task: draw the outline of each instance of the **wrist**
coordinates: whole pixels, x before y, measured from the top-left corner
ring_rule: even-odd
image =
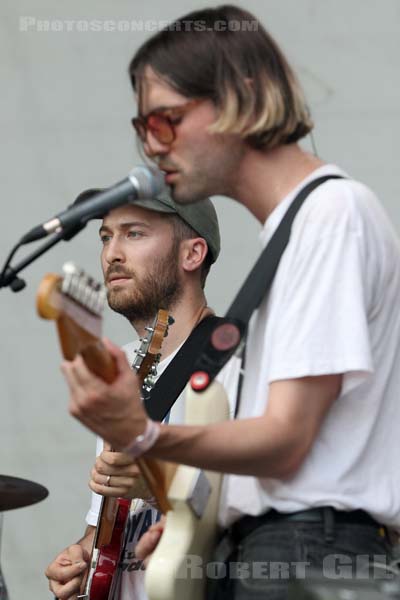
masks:
[[[129,454],[133,458],[137,458],[152,448],[156,442],[160,434],[160,424],[150,419],[147,419],[144,431],[139,435],[134,438],[123,450],[123,452]]]

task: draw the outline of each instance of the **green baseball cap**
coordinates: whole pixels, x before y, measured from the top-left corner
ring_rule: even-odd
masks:
[[[177,204],[165,190],[157,196],[153,198],[148,198],[136,199],[133,204],[140,207],[162,213],[176,214],[196,232],[200,237],[204,238],[207,243],[212,260],[212,263],[216,261],[220,252],[220,234],[218,220],[216,211],[210,199],[208,198],[198,202],[190,204]],[[73,204],[78,204],[105,190],[91,188],[80,193]]]

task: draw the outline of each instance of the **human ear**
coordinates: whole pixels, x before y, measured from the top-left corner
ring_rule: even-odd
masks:
[[[197,238],[187,239],[182,242],[181,252],[182,260],[182,267],[184,271],[191,272],[196,270],[200,268],[204,261],[207,254],[208,250],[207,242],[202,237]]]

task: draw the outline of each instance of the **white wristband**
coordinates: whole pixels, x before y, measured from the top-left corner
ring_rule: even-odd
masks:
[[[148,418],[144,432],[136,437],[123,451],[128,454],[134,458],[136,458],[140,456],[151,448],[156,442],[160,434],[160,424]]]

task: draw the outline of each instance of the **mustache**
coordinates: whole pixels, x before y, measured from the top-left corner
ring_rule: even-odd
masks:
[[[177,171],[178,169],[179,168],[175,165],[169,162],[163,162],[159,161],[157,166],[158,166],[159,169],[165,171]]]
[[[109,281],[110,277],[116,274],[125,277],[135,278],[135,274],[131,271],[126,269],[120,265],[110,265],[110,266],[107,270],[104,276],[105,282]]]

